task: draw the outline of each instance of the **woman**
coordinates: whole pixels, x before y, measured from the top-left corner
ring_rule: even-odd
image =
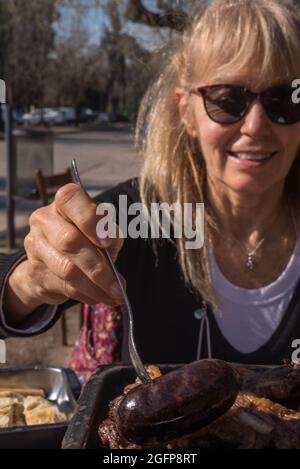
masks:
[[[89,304],[101,303],[110,316],[108,330],[114,330],[114,320],[121,328],[122,341],[114,335],[115,343],[121,345],[120,360],[128,362],[126,321],[120,323],[119,306],[122,302],[112,274],[99,247],[110,249],[126,282],[135,317],[135,335],[142,359],[146,362],[187,362],[209,354],[226,360],[245,363],[279,363],[293,354],[292,342],[300,336],[300,243],[298,234],[300,198],[298,194],[300,130],[300,105],[292,101],[292,82],[300,76],[299,42],[300,38],[300,9],[290,0],[216,0],[202,10],[193,12],[192,21],[174,47],[167,50],[166,65],[144,98],[138,122],[138,137],[145,160],[140,180],[129,181],[103,194],[93,201],[75,185],[68,185],[59,190],[52,204],[33,213],[30,219],[31,230],[25,241],[25,252],[11,259],[6,256],[2,261],[4,299],[2,325],[2,335],[27,335],[40,332],[51,326],[71,299]],[[184,238],[156,242],[140,239],[98,239],[95,228],[100,216],[96,216],[95,202],[113,202],[116,206],[119,194],[127,194],[129,203],[141,200],[149,207],[152,202],[205,203],[205,241],[203,249],[186,250]],[[207,324],[207,340],[201,340],[201,317]],[[99,335],[92,335],[89,345],[91,351]],[[75,362],[82,360],[82,349],[74,355]],[[98,356],[93,366],[102,360]]]

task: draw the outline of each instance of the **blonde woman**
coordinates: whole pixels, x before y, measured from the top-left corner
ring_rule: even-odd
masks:
[[[129,361],[126,343],[126,322],[119,316],[121,300],[110,269],[98,248],[104,246],[110,249],[126,282],[135,317],[135,336],[142,358],[145,362],[183,363],[208,355],[240,363],[279,363],[285,358],[291,359],[295,339],[300,338],[300,301],[299,178],[300,112],[292,85],[300,76],[300,10],[296,3],[288,0],[215,0],[200,10],[198,1],[191,21],[175,45],[164,48],[166,60],[158,77],[145,95],[139,116],[137,136],[145,163],[139,180],[128,181],[92,200],[75,185],[68,185],[59,190],[52,205],[35,211],[30,220],[31,230],[25,241],[25,251],[13,257],[5,256],[1,259],[3,303],[1,327],[2,336],[23,336],[37,333],[49,328],[65,308],[75,301],[98,305],[99,310],[88,306],[90,325],[86,324],[79,349],[75,352],[73,366],[91,369],[101,362],[114,360]],[[96,202],[110,202],[117,206],[119,195],[128,195],[128,204],[141,201],[149,208],[152,202],[205,204],[205,242],[201,249],[187,250],[184,238],[156,241],[138,238],[99,239],[96,234]]]

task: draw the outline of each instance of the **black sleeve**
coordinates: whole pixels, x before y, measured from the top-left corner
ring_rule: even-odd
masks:
[[[64,310],[68,309],[72,305],[76,304],[76,300],[70,300],[61,305],[57,306],[47,305],[42,305],[35,310],[16,328],[12,328],[7,324],[7,320],[3,306],[3,295],[6,282],[11,272],[26,256],[25,250],[21,250],[13,254],[0,254],[0,338],[17,337],[27,337],[39,334],[48,330],[59,318]],[[96,203],[106,202],[114,205],[118,215],[118,201],[120,195],[127,195],[128,204],[139,200],[138,179],[130,179],[107,191],[95,197],[94,199]]]

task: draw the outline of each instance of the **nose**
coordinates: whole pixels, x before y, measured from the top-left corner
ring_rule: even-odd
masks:
[[[257,98],[253,103],[251,103],[250,107],[245,117],[242,122],[240,130],[241,133],[249,136],[255,138],[269,136],[271,132],[271,123],[268,118],[261,104]]]

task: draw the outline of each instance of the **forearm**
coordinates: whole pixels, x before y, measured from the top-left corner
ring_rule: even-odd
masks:
[[[32,296],[33,290],[25,280],[28,280],[26,269],[26,254],[23,250],[15,254],[0,254],[0,339],[4,339],[10,337],[30,337],[45,332],[54,325],[61,315],[63,311],[77,302],[70,300],[60,305],[51,305],[46,301],[42,304]]]

